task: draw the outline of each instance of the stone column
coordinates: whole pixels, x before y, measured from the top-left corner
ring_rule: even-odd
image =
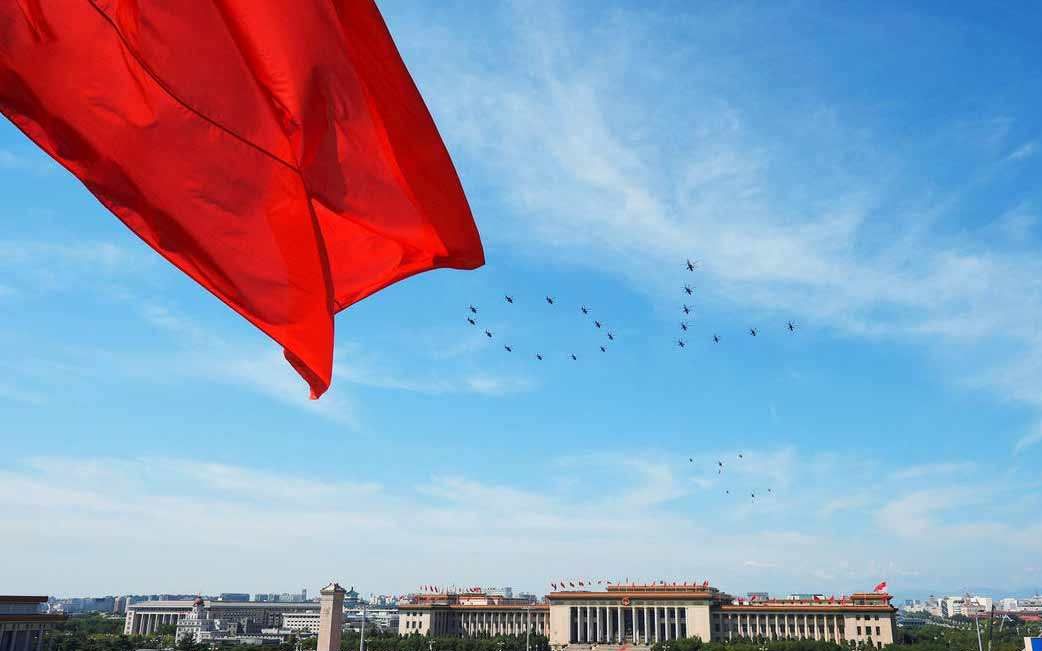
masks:
[[[655,606],[653,610],[653,616],[654,634],[653,639],[656,643],[660,641],[659,611],[658,606]]]
[[[670,640],[670,632],[671,624],[670,620],[671,614],[669,606],[668,607],[663,608],[663,619],[662,624],[664,629],[663,634],[663,638],[666,642]]]
[[[624,612],[621,605],[617,607],[617,634],[616,636],[618,644],[622,644],[624,640],[625,631],[624,630]]]
[[[592,642],[593,640],[592,633],[593,635],[593,618],[592,607],[588,606],[586,608],[586,642]]]
[[[339,651],[342,631],[343,613],[343,603],[346,591],[334,581],[320,590],[320,616],[318,642],[316,651]]]
[[[674,639],[680,639],[680,627],[679,608],[674,606]],[[712,630],[712,628],[709,629]]]

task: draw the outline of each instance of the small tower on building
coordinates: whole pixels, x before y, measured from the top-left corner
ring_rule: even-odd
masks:
[[[316,651],[339,651],[342,633],[343,617],[343,605],[346,592],[337,582],[332,582],[320,591],[320,617],[318,643]]]

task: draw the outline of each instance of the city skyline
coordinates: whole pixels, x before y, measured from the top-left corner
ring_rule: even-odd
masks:
[[[508,2],[485,8],[386,0],[379,7],[454,159],[483,236],[488,266],[473,272],[432,271],[393,286],[338,315],[333,388],[317,402],[266,338],[153,254],[6,120],[0,122],[0,190],[5,198],[0,239],[0,495],[0,548],[6,593],[82,594],[319,588],[335,573],[400,593],[420,584],[501,582],[530,592],[572,575],[707,579],[724,589],[849,592],[887,580],[896,595],[959,594],[976,585],[1025,594],[1042,586],[1042,397],[1042,298],[1039,88],[1030,82],[1039,52],[1030,15],[955,2],[942,7],[785,5],[754,9],[726,4]]]

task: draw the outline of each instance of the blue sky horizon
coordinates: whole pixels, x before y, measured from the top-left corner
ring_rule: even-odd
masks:
[[[333,388],[314,403],[272,342],[150,251],[7,121],[0,122],[0,191],[6,199],[0,241],[0,495],[0,555],[23,561],[0,569],[3,591],[56,594],[263,592],[321,585],[331,577],[373,591],[400,593],[424,584],[499,585],[544,592],[552,581],[577,577],[708,580],[726,591],[850,593],[887,580],[895,594],[918,595],[988,586],[1024,593],[1042,584],[1042,334],[1042,261],[1038,257],[1042,208],[1038,10],[948,4],[847,6],[810,2],[739,5],[717,2],[511,2],[490,6],[381,0],[378,4],[450,150],[482,233],[488,265],[474,272],[439,270],[397,284],[338,315]],[[471,303],[479,308],[476,328],[466,322]]]

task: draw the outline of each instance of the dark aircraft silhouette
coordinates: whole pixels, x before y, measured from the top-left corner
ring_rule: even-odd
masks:
[[[718,335],[714,334],[713,337],[714,344],[715,343],[719,343],[720,341],[720,339]]]
[[[552,305],[554,302],[553,298],[549,296],[547,296],[546,299],[547,303]]]
[[[677,342],[678,347],[683,348],[686,346],[686,342],[682,339],[678,339]]]
[[[687,315],[688,314],[690,314],[690,308],[685,303],[682,308],[683,312]]]
[[[729,496],[730,492],[729,489],[725,491],[727,495],[728,494]]]
[[[753,493],[751,493],[751,496],[754,500],[755,498],[755,494]]]
[[[768,490],[768,493],[772,493],[772,489],[770,488],[766,489]]]
[[[601,353],[602,352],[606,352],[606,347],[604,346],[600,346]]]
[[[680,326],[683,331],[688,331],[688,326],[686,322],[682,322],[681,321]]]
[[[686,285],[684,287],[685,292],[689,295],[693,295],[693,290],[690,286]]]
[[[467,320],[471,325],[476,325],[476,320],[470,317],[468,317]]]
[[[504,349],[508,352],[512,352],[512,347],[508,346],[509,345],[504,345]]]
[[[609,340],[613,341],[614,339],[613,333],[609,331],[608,333],[607,331],[607,336]]]
[[[798,326],[791,321],[787,321],[787,327],[790,332],[794,332],[797,327]]]
[[[474,314],[476,314],[478,310],[477,309],[477,308],[472,305],[470,305],[469,308],[470,312]]]
[[[536,356],[537,360],[542,361],[543,359],[543,358],[542,354],[538,354],[537,352]]]
[[[687,270],[690,271],[694,271],[696,268],[699,262],[698,261],[692,262],[689,258],[687,261]]]
[[[601,328],[602,326],[601,322],[600,322],[596,320],[594,322],[596,328]]]
[[[486,328],[485,333],[485,334],[488,338],[492,338],[492,333],[488,330]]]
[[[582,306],[581,309],[581,310],[584,315],[586,315],[588,314],[588,310],[586,306]]]
[[[743,454],[741,453],[740,453],[737,455],[739,459],[742,459],[743,458]]]
[[[689,456],[689,462],[692,462],[693,464],[693,458],[690,458]]]
[[[573,361],[577,361],[577,358],[575,354],[571,354],[570,356]]]
[[[757,336],[757,329],[753,328],[750,328],[749,331],[752,337],[753,336]]]
[[[512,297],[508,295],[506,295],[505,298],[506,302],[513,304],[513,302],[514,302]]]

